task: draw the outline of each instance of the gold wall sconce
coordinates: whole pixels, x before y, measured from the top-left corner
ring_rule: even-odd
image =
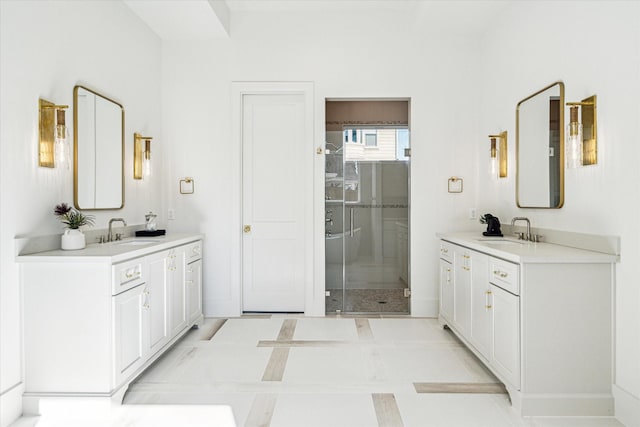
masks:
[[[507,131],[504,131],[496,135],[489,135],[491,145],[490,152],[490,170],[491,176],[498,178],[503,178],[507,177],[507,160],[508,156],[507,147]]]
[[[581,166],[592,165],[597,164],[597,118],[596,111],[597,101],[596,94],[579,102],[567,102],[566,105],[570,107],[570,120],[567,126],[567,133],[565,155],[567,168],[575,168]]]
[[[151,151],[150,147],[152,137],[144,136],[138,133],[134,133],[134,179],[140,180],[151,175],[150,157]]]
[[[43,99],[39,99],[39,139],[38,162],[39,166],[44,167],[53,168],[57,166],[69,168],[69,152],[67,140],[67,130],[65,116],[65,110],[68,109],[68,105],[58,105]]]

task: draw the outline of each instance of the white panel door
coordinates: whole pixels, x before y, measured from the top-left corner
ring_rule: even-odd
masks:
[[[305,308],[304,282],[305,274],[304,208],[305,184],[303,165],[306,134],[305,99],[303,94],[244,94],[242,101],[242,106],[243,218],[242,266],[243,312],[303,312]]]

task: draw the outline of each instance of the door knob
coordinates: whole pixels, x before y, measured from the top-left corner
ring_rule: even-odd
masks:
[[[249,233],[251,230],[251,226],[249,225],[244,225],[244,233]]]

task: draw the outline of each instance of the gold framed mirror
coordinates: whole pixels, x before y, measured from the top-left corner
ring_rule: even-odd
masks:
[[[517,105],[516,114],[516,203],[519,208],[562,208],[564,200],[564,82],[558,81],[521,100]]]
[[[77,209],[86,210],[119,209],[124,207],[124,109],[122,105],[88,88],[78,85],[74,89],[74,204]]]

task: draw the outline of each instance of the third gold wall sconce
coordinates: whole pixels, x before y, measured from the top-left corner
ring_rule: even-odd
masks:
[[[507,160],[508,156],[507,145],[507,131],[504,131],[496,135],[489,135],[491,144],[490,153],[490,172],[493,177],[503,178],[507,177]]]
[[[151,143],[152,137],[144,136],[138,133],[134,133],[134,179],[140,180],[151,175],[150,157],[151,151]]]
[[[58,105],[43,99],[39,99],[39,149],[38,162],[39,166],[51,168],[63,166],[69,168],[69,152],[67,140],[67,129],[65,119],[65,111],[69,107],[66,105]]]

